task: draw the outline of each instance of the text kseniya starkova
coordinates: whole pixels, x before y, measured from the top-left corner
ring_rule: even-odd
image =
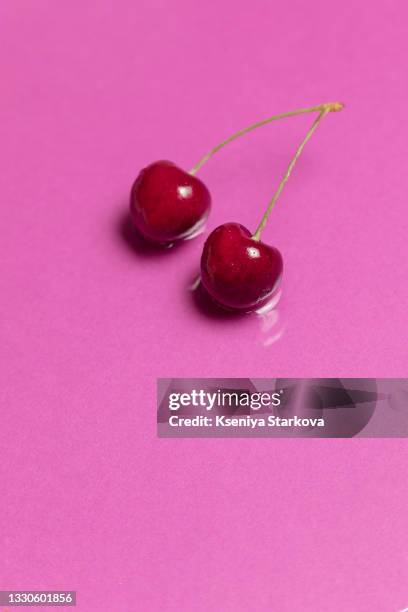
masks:
[[[225,409],[231,408],[235,410],[239,408],[247,408],[249,412],[268,408],[272,411],[282,405],[283,390],[276,392],[263,392],[251,393],[244,391],[223,391],[209,392],[202,390],[192,390],[184,393],[170,393],[168,399],[168,406],[170,411],[175,412],[183,408],[194,407],[208,411],[218,411],[222,413]],[[236,416],[227,414],[219,414],[214,417],[200,414],[185,416],[173,414],[169,417],[169,426],[177,427],[248,427],[253,429],[257,427],[324,427],[324,419],[298,416],[293,415],[288,417],[262,413],[262,417],[249,414]]]

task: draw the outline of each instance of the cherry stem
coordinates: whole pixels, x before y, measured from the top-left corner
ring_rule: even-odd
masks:
[[[330,112],[334,112],[339,111],[343,108],[343,104],[339,103],[327,103],[329,104],[324,104],[319,107],[319,114],[309,129],[305,137],[299,146],[287,169],[287,170],[280,183],[267,208],[255,232],[252,237],[254,241],[259,241],[270,214],[291,174],[292,171],[304,147],[309,140],[323,118]]]
[[[205,155],[188,173],[194,176],[200,168],[217,152],[225,146],[236,139],[257,128],[277,120],[293,116],[314,112],[321,112],[324,110],[328,109],[327,112],[332,111],[338,111],[343,108],[343,104],[336,102],[332,103],[326,103],[304,109],[300,109],[282,114],[272,116],[251,125],[235,133],[227,139],[220,143]]]

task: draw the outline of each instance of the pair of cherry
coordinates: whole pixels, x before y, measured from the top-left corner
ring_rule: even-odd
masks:
[[[216,228],[206,240],[201,259],[201,281],[208,293],[217,303],[226,308],[244,311],[259,309],[271,299],[282,276],[283,260],[279,250],[262,242],[260,238],[269,216],[303,148],[322,119],[329,112],[342,110],[343,105],[339,103],[328,103],[274,116],[254,124],[238,132],[212,149],[193,169],[187,172],[168,161],[158,161],[149,165],[140,172],[132,187],[130,202],[131,217],[136,228],[149,241],[162,245],[193,237],[203,227],[212,206],[210,193],[205,184],[194,175],[212,155],[233,140],[256,128],[278,119],[310,112],[319,112],[317,116],[291,161],[254,234],[239,223],[226,223]]]

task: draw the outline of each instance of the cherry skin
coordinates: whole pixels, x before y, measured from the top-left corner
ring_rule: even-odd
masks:
[[[262,307],[269,301],[280,280],[283,269],[283,261],[279,250],[260,241],[255,241],[247,228],[237,223],[227,223],[218,227],[210,234],[205,243],[201,260],[201,277],[202,283],[209,294],[217,303],[229,309],[239,310],[248,312]]]
[[[132,187],[130,199],[130,210],[133,223],[142,235],[151,241],[158,243],[167,243],[191,237],[202,227],[209,213],[211,204],[211,197],[209,191],[202,181],[168,161],[157,161],[141,170]]]

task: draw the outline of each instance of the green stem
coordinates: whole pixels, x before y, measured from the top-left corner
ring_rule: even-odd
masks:
[[[266,210],[255,232],[252,237],[255,241],[259,241],[264,228],[271,212],[282,191],[284,186],[289,178],[292,171],[304,147],[314,132],[325,115],[334,110],[341,110],[341,108],[334,108],[330,105],[323,105],[318,116],[314,121],[312,125],[309,129],[305,137],[299,146],[295,154],[288,167],[286,172],[281,181]]]
[[[236,139],[257,128],[277,120],[293,116],[314,112],[321,112],[327,108],[327,112],[340,110],[344,106],[341,104],[336,102],[334,103],[326,103],[304,109],[300,109],[282,114],[272,116],[251,125],[235,133],[227,139],[221,142],[205,155],[189,172],[191,175],[195,175],[200,168],[217,152],[225,146]]]

